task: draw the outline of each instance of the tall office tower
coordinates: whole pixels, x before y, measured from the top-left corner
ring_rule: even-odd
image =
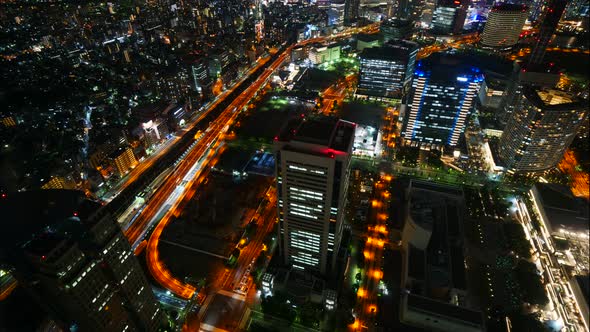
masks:
[[[514,63],[513,71],[506,90],[507,92],[503,98],[500,108],[502,113],[500,114],[499,119],[502,123],[504,123],[509,120],[514,109],[520,102],[522,95],[523,87],[527,85],[542,88],[551,88],[555,87],[559,80],[560,76],[558,70],[550,64],[545,67],[534,64],[524,64],[516,60]]]
[[[359,84],[358,85],[357,94],[379,97],[396,98],[402,97],[410,88],[414,70],[416,58],[418,51],[418,44],[407,41],[398,40],[387,43],[382,47],[376,47],[364,49],[360,56]]]
[[[333,118],[321,118],[317,119],[295,119],[288,122],[274,142],[276,165],[279,224],[279,249],[285,263],[297,269],[328,276],[335,272],[342,234],[355,128],[355,124]]]
[[[262,7],[262,3],[260,0],[256,0],[254,3],[255,8],[254,9],[255,30],[256,38],[257,42],[261,43],[261,41],[264,37],[264,12]]]
[[[412,85],[412,94],[409,110],[405,112],[402,134],[405,140],[438,146],[448,145],[452,146],[456,145],[465,127],[465,122],[484,77],[479,69],[465,64],[461,58],[444,55],[434,55],[427,59],[418,62]]]
[[[335,0],[330,2],[330,7],[327,12],[328,12],[328,24],[331,25],[336,26],[340,26],[344,23],[345,7],[345,3],[341,0]]]
[[[587,104],[577,101],[570,95],[561,91],[550,89],[542,89],[526,86],[523,90],[523,97],[513,113],[504,130],[500,140],[498,155],[505,164],[506,168],[515,172],[541,172],[556,166],[575,137],[587,114]]]
[[[410,20],[413,24],[419,23],[422,15],[422,11],[424,10],[424,0],[397,0],[397,6],[395,13],[395,17],[402,19]]]
[[[381,33],[383,37],[383,43],[387,42],[391,40],[400,39],[407,39],[412,35],[413,27],[413,22],[407,19],[391,18],[386,21],[382,22],[379,28]]]
[[[529,60],[529,64],[542,64],[543,58],[550,40],[555,32],[558,24],[567,4],[567,0],[550,0],[546,8],[542,22],[539,28],[539,33],[537,42],[531,53]]]
[[[438,0],[436,7],[433,14],[432,26],[434,33],[445,34],[452,33],[454,34],[461,33],[465,22],[469,1],[467,0]]]
[[[64,190],[44,190],[37,192],[26,192],[10,194],[0,199],[0,214],[5,222],[0,238],[0,262],[14,269],[13,275],[34,300],[38,302],[59,325],[65,331],[157,331],[161,322],[161,312],[146,278],[126,239],[112,216],[97,203],[87,200],[81,192]]]
[[[481,44],[485,47],[501,49],[505,49],[513,47],[518,41],[519,37],[528,15],[528,6],[503,3],[493,7],[490,12],[481,37]]]
[[[356,22],[359,16],[360,0],[345,0],[344,15],[344,24],[346,25],[350,25],[355,22]]]

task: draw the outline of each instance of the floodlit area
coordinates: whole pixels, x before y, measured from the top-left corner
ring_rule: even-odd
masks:
[[[369,157],[373,157],[377,158],[381,156],[382,149],[381,146],[381,132],[370,126],[357,125],[355,132],[354,147],[353,154],[357,156]]]
[[[590,248],[588,234],[572,232],[563,229],[559,231],[559,235],[554,236],[555,243],[563,243],[563,247],[557,246],[557,253],[559,254],[558,261],[563,264],[573,267],[574,273],[577,275],[588,275],[590,272],[590,264],[589,260],[590,254]]]

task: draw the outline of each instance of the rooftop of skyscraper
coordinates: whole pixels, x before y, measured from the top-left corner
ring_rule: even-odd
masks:
[[[478,81],[483,81],[483,73],[479,68],[474,66],[467,62],[463,56],[451,54],[439,54],[434,54],[428,58],[418,62],[416,70],[416,74],[419,76],[424,76],[425,72],[430,72],[430,78],[434,80],[455,80],[463,82]]]
[[[588,232],[589,222],[589,209],[587,203],[583,198],[575,197],[569,188],[565,186],[549,183],[536,183],[535,187],[539,200],[537,203],[543,208],[549,222],[555,231],[562,225],[570,229],[574,229],[583,232]]]
[[[578,100],[573,96],[566,92],[554,89],[542,89],[526,86],[524,89],[524,94],[529,101],[535,106],[542,109],[558,111],[562,110],[586,108],[588,106],[582,101]]]
[[[84,229],[88,227],[89,218],[101,205],[85,198],[83,192],[68,190],[41,190],[8,194],[0,200],[0,213],[5,221],[0,237],[0,249],[10,249],[21,245],[31,252],[41,256],[48,252],[64,239],[78,236],[82,234]]]
[[[525,5],[508,3],[500,3],[495,5],[492,9],[492,11],[524,11],[522,12],[528,11],[529,8]]]
[[[359,57],[366,59],[377,59],[400,60],[407,60],[409,53],[417,48],[417,44],[407,41],[397,40],[392,43],[386,43],[381,47],[377,47],[365,48]]]
[[[282,130],[280,135],[276,139],[282,141],[292,141],[318,145],[339,151],[347,152],[350,148],[354,134],[355,123],[342,120],[332,117],[327,117],[307,118],[301,117],[301,118],[289,120]]]

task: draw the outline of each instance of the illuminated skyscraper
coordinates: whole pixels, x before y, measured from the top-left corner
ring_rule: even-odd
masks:
[[[335,269],[342,235],[351,159],[355,129],[355,124],[333,118],[310,119],[296,119],[289,122],[275,140],[274,149],[276,164],[279,225],[279,251],[285,263],[297,269],[329,276]]]
[[[395,17],[402,19],[406,19],[411,21],[415,23],[420,20],[424,6],[424,0],[396,0],[396,5]]]
[[[379,97],[400,98],[404,92],[408,91],[411,84],[418,48],[416,43],[404,41],[393,41],[381,47],[366,48],[360,55],[360,62],[359,81],[357,93],[363,95],[367,95]]]
[[[528,15],[528,7],[521,5],[516,5],[503,3],[493,7],[489,14],[481,39],[481,43],[484,47],[499,48],[509,48],[514,46],[518,41],[519,37]]]
[[[465,22],[467,10],[469,2],[468,0],[438,0],[433,16],[432,25],[434,32],[443,34],[452,33],[454,34],[461,33]]]
[[[380,32],[383,37],[383,42],[387,42],[391,40],[400,39],[408,39],[412,35],[413,27],[414,25],[412,21],[405,19],[392,18],[388,20],[381,23],[380,28]]]
[[[345,0],[344,15],[344,23],[345,25],[349,25],[353,23],[357,20],[359,16],[360,0]]]
[[[161,322],[161,313],[151,289],[133,252],[115,220],[100,204],[86,200],[82,192],[61,190],[44,190],[37,192],[27,192],[10,194],[0,199],[0,214],[8,224],[0,235],[0,262],[13,268],[13,275],[34,300],[38,302],[60,326],[63,330],[74,331],[157,331]]]
[[[541,89],[525,86],[523,90],[523,96],[513,112],[504,130],[500,141],[498,154],[504,163],[506,168],[518,172],[541,172],[556,166],[573,140],[584,120],[587,115],[587,105],[576,101],[572,96],[560,91],[548,89]]]
[[[340,26],[344,23],[345,9],[345,2],[342,0],[335,0],[330,2],[330,6],[328,10],[328,23],[329,25]]]
[[[404,125],[402,129],[402,135],[406,141],[412,141],[440,146],[445,145],[453,146],[457,144],[460,135],[464,130],[467,117],[471,110],[475,97],[479,91],[483,76],[478,68],[464,65],[459,58],[454,58],[447,56],[435,56],[426,60],[420,61],[417,65],[412,86],[412,95],[409,108],[404,117]]]

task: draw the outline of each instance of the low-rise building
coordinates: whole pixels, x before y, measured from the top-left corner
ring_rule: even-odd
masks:
[[[330,44],[332,45],[320,46],[315,46],[310,48],[309,54],[309,58],[312,63],[317,65],[322,63],[336,60],[340,58],[341,45],[337,44]]]
[[[129,170],[137,165],[137,161],[130,147],[121,147],[116,150],[109,156],[109,160],[114,171],[120,176],[125,175]]]
[[[406,217],[402,232],[403,261],[401,286],[403,290],[401,298],[400,319],[402,323],[433,331],[485,331],[485,326],[482,312],[471,306],[466,282],[465,265],[460,228],[464,207],[463,191],[459,188],[440,186],[418,181],[411,181],[407,191],[408,202],[405,213]]]
[[[41,189],[49,190],[50,189],[76,189],[76,185],[75,181],[74,181],[68,177],[56,176],[52,176],[50,179],[41,186]]]
[[[366,48],[376,47],[380,46],[380,38],[378,35],[372,34],[358,34],[357,37],[356,50],[360,52],[361,52]]]

